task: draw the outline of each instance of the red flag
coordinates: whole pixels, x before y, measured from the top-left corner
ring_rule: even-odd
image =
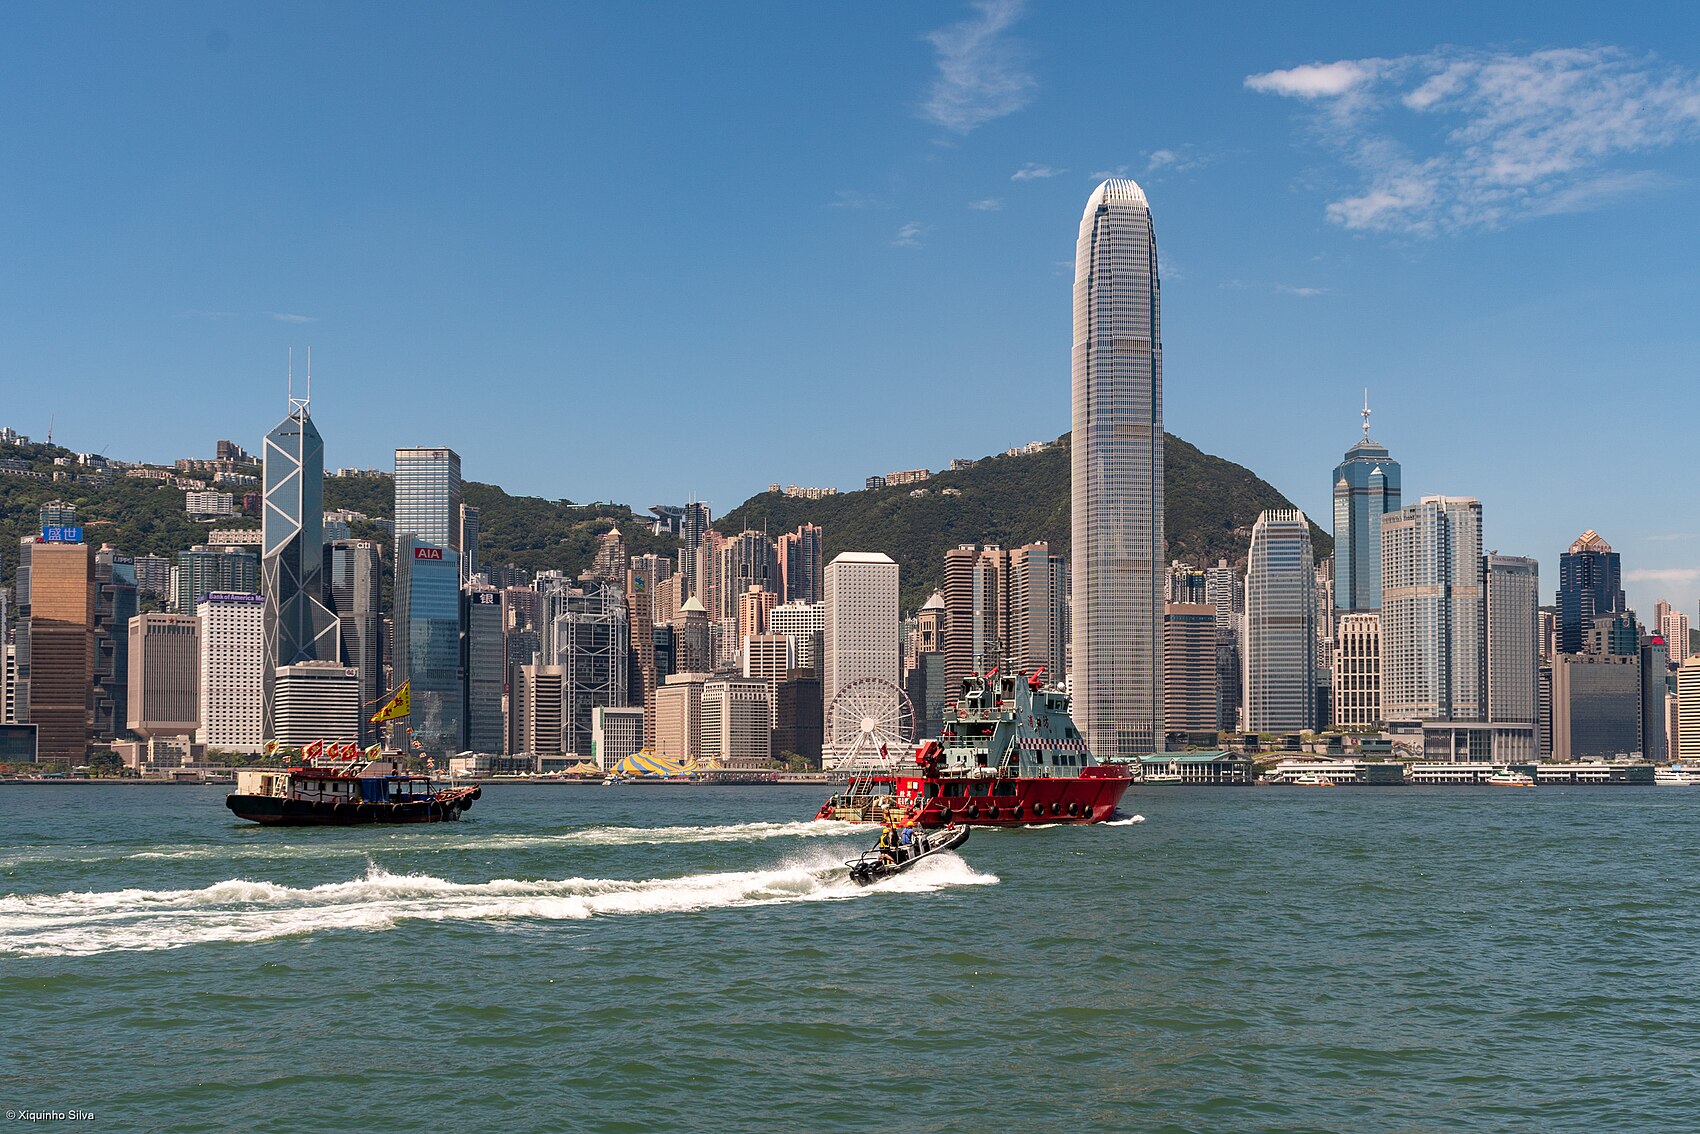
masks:
[[[316,759],[322,757],[324,753],[324,742],[320,741],[314,741],[305,746],[302,751],[303,758],[309,760]]]

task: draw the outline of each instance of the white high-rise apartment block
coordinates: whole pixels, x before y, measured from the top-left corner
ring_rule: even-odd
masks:
[[[884,553],[845,552],[835,557],[825,570],[822,694],[830,728],[830,707],[836,695],[856,681],[874,679],[889,685],[893,701],[900,695],[900,668],[899,569],[897,563]],[[824,745],[836,753],[847,753],[856,736],[825,736]]]
[[[775,607],[769,614],[769,628],[772,633],[783,634],[792,639],[796,646],[795,667],[819,669],[823,660],[817,656],[817,646],[825,627],[825,604],[793,601]]]
[[[1101,184],[1087,201],[1078,233],[1073,305],[1071,494],[1072,510],[1072,667],[1073,715],[1100,756],[1128,756],[1155,751],[1161,738],[1163,707],[1164,513],[1164,449],[1158,257],[1149,207],[1142,189],[1132,180],[1112,179]]]
[[[1690,767],[1700,765],[1700,653],[1687,658],[1677,672],[1677,708],[1676,747],[1672,754],[1674,760]]]
[[[1667,645],[1671,663],[1680,665],[1689,655],[1690,621],[1687,615],[1679,611],[1673,610],[1664,615],[1658,628]]]
[[[264,743],[263,695],[265,662],[264,641],[264,598],[260,595],[216,593],[206,596],[195,608],[200,622],[199,663],[199,740],[209,747],[249,754],[261,753]]]

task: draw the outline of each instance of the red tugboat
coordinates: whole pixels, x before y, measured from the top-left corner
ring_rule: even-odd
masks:
[[[420,823],[456,820],[481,796],[481,787],[438,787],[426,776],[403,772],[399,758],[379,757],[360,764],[315,761],[285,770],[239,770],[236,790],[227,796],[226,805],[237,817],[268,825],[359,825],[379,823]]]
[[[1041,686],[1040,673],[1000,675],[995,671],[965,680],[961,700],[947,706],[941,738],[923,742],[914,751],[915,771],[888,768],[859,775],[823,805],[815,817],[859,822],[884,822],[912,818],[922,827],[940,827],[949,823],[1012,826],[1041,823],[1090,823],[1110,819],[1133,778],[1127,766],[1097,761],[1069,715],[1069,696],[1059,688]]]

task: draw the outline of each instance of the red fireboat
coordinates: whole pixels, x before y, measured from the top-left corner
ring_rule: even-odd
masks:
[[[815,818],[874,823],[913,820],[921,827],[940,827],[951,823],[1010,826],[1044,823],[1091,823],[1110,819],[1133,778],[1128,766],[1097,761],[1069,715],[1069,695],[1058,687],[1042,686],[1039,673],[998,675],[997,670],[965,680],[961,699],[946,705],[942,734],[915,747],[913,771],[889,766],[854,772],[846,790],[829,798]]]

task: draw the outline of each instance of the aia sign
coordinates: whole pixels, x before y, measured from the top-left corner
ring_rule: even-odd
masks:
[[[413,553],[415,560],[426,560],[441,561],[443,558],[443,550],[438,548],[428,547],[415,547]]]

